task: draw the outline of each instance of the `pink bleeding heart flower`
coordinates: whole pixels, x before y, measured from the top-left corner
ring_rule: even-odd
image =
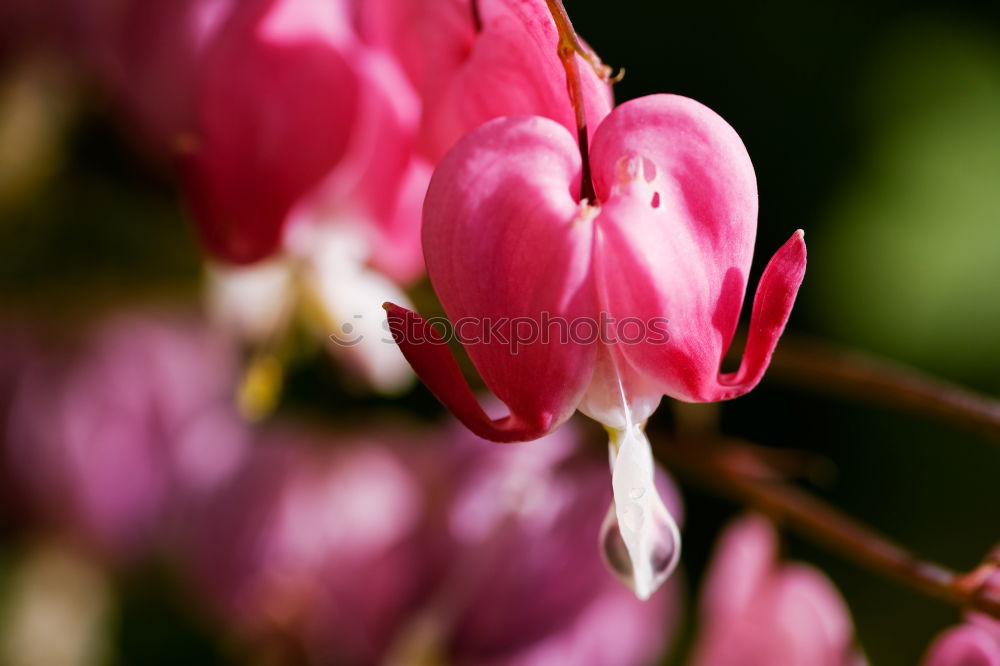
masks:
[[[596,200],[580,200],[582,163],[576,141],[563,125],[542,117],[514,117],[494,120],[463,138],[439,165],[431,181],[424,208],[423,247],[429,276],[443,307],[485,383],[510,409],[509,416],[492,420],[482,411],[438,332],[417,315],[387,303],[389,323],[398,345],[423,381],[457,417],[479,436],[496,441],[531,440],[554,429],[578,409],[610,428],[615,508],[619,531],[631,558],[633,584],[638,595],[648,597],[676,564],[679,542],[676,526],[654,490],[652,453],[641,427],[664,395],[691,402],[718,401],[742,395],[758,384],[785,325],[804,273],[806,257],[802,232],[796,232],[770,261],[758,285],[743,362],[735,373],[720,373],[720,363],[732,340],[746,288],[756,231],[757,197],[753,166],[736,132],[715,113],[690,98],[656,94],[626,103],[613,110],[595,131],[590,157]]]
[[[423,151],[432,162],[437,162],[462,136],[489,120],[503,116],[527,114],[551,118],[576,133],[574,111],[567,98],[564,67],[553,57],[560,37],[544,0],[446,0],[434,3],[417,0],[366,0],[360,10],[361,29],[373,42],[395,53],[420,91],[422,107],[420,138]],[[588,128],[595,129],[612,108],[611,86],[579,56],[575,56],[582,75],[582,86],[589,103],[587,110]]]
[[[777,536],[772,526],[762,517],[746,517],[732,524],[722,533],[703,591],[701,628],[690,663],[694,666],[723,666],[734,664],[749,666],[861,666],[866,662],[854,647],[852,622],[847,607],[833,584],[817,569],[801,563],[779,563],[777,559]]]

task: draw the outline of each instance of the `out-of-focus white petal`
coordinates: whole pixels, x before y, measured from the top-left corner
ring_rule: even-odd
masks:
[[[654,464],[649,441],[640,424],[630,424],[624,430],[611,430],[610,451],[614,500],[601,532],[602,551],[612,571],[630,587],[641,600],[648,599],[675,569],[680,557],[680,536],[677,523],[664,504],[655,485]]]
[[[292,274],[288,259],[275,259],[243,267],[229,266],[218,264],[209,265],[207,272],[206,305],[210,318],[222,329],[243,339],[254,342],[266,341],[285,327],[292,313],[294,304]]]
[[[290,244],[294,251],[304,257],[304,279],[321,312],[331,352],[361,374],[365,381],[381,393],[393,393],[403,390],[413,382],[413,373],[385,326],[384,301],[409,304],[406,294],[389,279],[367,266],[365,262],[370,255],[365,238],[360,231],[349,226],[312,225],[298,227]]]

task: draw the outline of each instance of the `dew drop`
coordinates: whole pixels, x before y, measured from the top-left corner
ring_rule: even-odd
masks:
[[[632,487],[629,492],[629,497],[634,500],[638,500],[638,499],[642,498],[645,493],[645,489],[641,487]]]
[[[654,511],[652,523],[647,528],[651,538],[647,548],[643,548],[643,560],[634,564],[619,528],[613,502],[602,524],[599,541],[602,557],[609,570],[623,583],[635,592],[640,599],[646,599],[670,576],[679,561],[680,543],[675,524],[668,517],[658,518]]]
[[[632,588],[633,570],[631,560],[626,546],[618,528],[613,503],[602,525],[599,542],[602,556],[610,571],[627,585]]]
[[[659,192],[654,192],[652,197],[651,204],[652,208],[659,208],[660,204],[660,196]]]

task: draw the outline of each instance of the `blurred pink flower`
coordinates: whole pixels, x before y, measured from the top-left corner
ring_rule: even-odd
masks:
[[[976,613],[969,613],[964,623],[944,631],[931,645],[923,661],[924,666],[1000,666],[1000,622],[989,617]],[[1000,589],[1000,571],[996,571],[988,578],[985,585]],[[1000,557],[1000,550],[993,557]]]
[[[215,608],[249,638],[278,634],[296,637],[314,664],[409,664],[433,657],[460,664],[646,664],[655,658],[672,632],[678,601],[675,589],[643,605],[607,574],[592,547],[608,495],[602,464],[571,457],[572,437],[568,432],[543,440],[538,447],[499,448],[456,430],[439,434],[410,430],[406,436],[386,432],[329,439],[312,432],[276,431],[269,434],[230,493],[220,495],[214,507],[200,514],[191,534],[194,578]]]
[[[699,634],[690,663],[695,666],[856,666],[865,662],[854,646],[852,621],[845,603],[831,582],[817,569],[802,563],[779,563],[777,559],[777,536],[772,525],[763,518],[752,516],[738,520],[722,533],[702,592]]]
[[[233,263],[253,263],[279,251],[294,207],[315,189],[348,152],[353,127],[359,112],[358,99],[362,85],[345,52],[343,20],[338,16],[339,1],[322,3],[311,0],[250,0],[239,5],[218,31],[200,63],[189,144],[183,155],[186,188],[203,243],[211,256]]]
[[[254,0],[240,4],[218,31],[202,58],[193,103],[194,117],[182,161],[186,190],[208,254],[227,263],[249,264],[287,250],[297,256],[299,249],[285,244],[287,230],[300,225],[341,225],[361,235],[366,243],[365,260],[396,281],[406,282],[423,273],[423,265],[418,238],[421,200],[429,177],[429,165],[415,154],[419,101],[406,76],[391,56],[367,45],[357,36],[345,0]]]
[[[274,634],[294,634],[309,654],[338,655],[338,663],[370,663],[381,653],[407,608],[418,600],[428,559],[420,550],[419,529],[425,509],[422,489],[397,451],[380,443],[377,438],[340,442],[340,447],[311,433],[282,431],[268,433],[254,448],[254,454],[236,482],[193,520],[186,540],[192,578],[208,603],[244,637],[259,638]],[[328,653],[322,648],[336,646]]]
[[[231,350],[211,334],[191,322],[132,316],[108,321],[91,333],[76,352],[61,352],[41,346],[24,358],[14,386],[4,455],[11,475],[26,501],[50,524],[114,557],[134,556],[160,543],[186,511],[224,482],[239,464],[243,455],[244,431],[231,405],[236,360]]]
[[[925,666],[1000,666],[1000,629],[995,621],[991,623],[995,626],[986,626],[987,621],[981,622],[972,621],[949,629],[942,633],[931,646],[923,662]]]
[[[416,151],[421,101],[399,62],[388,52],[368,43],[358,35],[351,0],[65,0],[73,10],[83,49],[126,117],[147,145],[176,162],[195,225],[211,265],[207,290],[212,315],[234,338],[257,346],[280,340],[294,320],[307,319],[322,341],[343,329],[367,327],[360,345],[328,345],[366,384],[384,392],[396,392],[412,382],[412,373],[397,351],[382,343],[380,302],[407,299],[401,288],[424,274],[419,236],[420,210],[432,166]]]
[[[362,232],[369,246],[366,259],[395,281],[410,281],[423,271],[418,235],[420,205],[429,175],[429,165],[415,153],[420,108],[417,93],[393,56],[369,45],[358,36],[350,0],[65,0],[85,60],[91,63],[140,137],[162,155],[179,156],[185,189],[205,250],[215,260],[238,264],[252,263],[284,251],[285,232],[295,224],[337,224]]]
[[[453,663],[499,666],[503,663],[522,666],[565,663],[586,666],[653,663],[674,634],[680,610],[679,588],[673,583],[653,599],[643,603],[609,575],[594,547],[611,496],[605,463],[576,455],[579,438],[576,427],[569,426],[531,445],[500,447],[456,429],[456,467],[448,471],[451,478],[459,480],[447,515],[456,555],[443,584],[438,607],[432,605],[429,616],[451,618]],[[681,498],[670,480],[662,473],[657,483],[675,515],[682,515]]]

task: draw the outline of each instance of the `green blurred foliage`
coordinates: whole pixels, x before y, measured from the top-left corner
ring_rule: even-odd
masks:
[[[847,174],[842,191],[812,237],[812,298],[805,306],[826,330],[846,341],[999,391],[1000,345],[1000,124],[1000,44],[994,35],[977,27],[920,23],[893,35],[873,63],[859,103],[859,114],[868,149],[861,165]]]

